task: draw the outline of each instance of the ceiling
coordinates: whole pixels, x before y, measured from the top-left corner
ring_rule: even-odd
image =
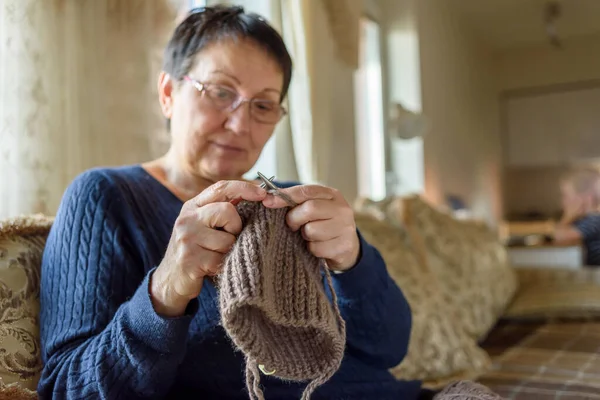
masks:
[[[544,11],[548,0],[447,0],[465,18],[465,22],[472,26],[483,39],[495,47],[501,49],[548,42],[544,22]],[[558,2],[562,8],[561,16],[557,20],[556,27],[560,38],[565,39],[580,36],[585,36],[600,33],[600,0],[563,0]]]

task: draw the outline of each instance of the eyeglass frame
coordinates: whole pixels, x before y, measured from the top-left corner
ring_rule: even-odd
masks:
[[[275,103],[281,110],[279,118],[273,122],[266,122],[258,120],[252,113],[252,107],[250,107],[250,114],[253,119],[257,122],[263,124],[276,124],[287,114],[287,110],[279,103],[269,100],[265,100],[254,98],[245,98],[240,95],[234,90],[226,87],[222,85],[210,83],[204,83],[193,78],[188,75],[184,75],[183,78],[185,81],[190,82],[195,89],[201,94],[202,94],[206,91],[206,87],[210,85],[215,86],[221,87],[231,92],[236,93],[237,98],[232,104],[229,108],[225,108],[226,112],[232,113],[236,111],[242,104],[247,103],[251,105],[253,101],[263,101]]]

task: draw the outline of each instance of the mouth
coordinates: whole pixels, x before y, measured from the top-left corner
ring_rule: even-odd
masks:
[[[211,145],[223,151],[232,152],[237,152],[239,153],[244,152],[244,149],[240,147],[228,144],[217,143],[215,142],[211,142]]]

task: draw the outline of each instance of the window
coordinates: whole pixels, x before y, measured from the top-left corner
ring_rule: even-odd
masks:
[[[382,71],[380,45],[380,28],[378,23],[368,18],[362,18],[360,22],[360,54],[359,67],[355,74],[355,86],[356,134],[358,178],[358,188],[359,196],[372,198],[376,200],[386,197],[386,179],[383,96],[382,85]]]
[[[206,6],[207,4],[207,0],[188,0],[189,6],[190,8]]]
[[[392,105],[400,105],[409,112],[421,114],[422,110],[419,47],[417,28],[410,23],[405,26],[393,28],[388,34],[388,55],[390,84],[390,94]],[[415,193],[424,193],[424,145],[423,138],[419,136],[409,139],[401,139],[392,134],[390,142],[390,162],[392,171],[390,175],[389,190],[391,194],[402,196]],[[426,121],[426,116],[420,116]]]

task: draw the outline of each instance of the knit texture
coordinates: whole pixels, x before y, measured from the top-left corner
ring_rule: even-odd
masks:
[[[324,262],[310,253],[299,231],[293,232],[287,226],[285,220],[287,208],[269,209],[258,203],[242,202],[237,207],[244,227],[231,251],[226,258],[223,272],[219,281],[219,299],[223,325],[236,346],[243,351],[247,358],[247,384],[251,399],[264,399],[263,393],[259,386],[260,376],[257,366],[266,374],[293,381],[311,381],[304,392],[303,399],[308,399],[315,388],[327,381],[338,369],[343,357],[345,341],[345,324],[339,312],[329,273]],[[322,272],[326,275],[326,279],[334,296],[331,304],[324,290]]]
[[[465,380],[455,382],[447,386],[435,396],[433,400],[502,400],[503,398],[483,385],[472,381]]]
[[[67,189],[48,238],[42,262],[40,297],[40,329],[43,370],[38,389],[41,399],[132,400],[153,398],[158,399],[249,400],[245,379],[245,357],[232,343],[221,323],[218,293],[212,280],[206,279],[199,297],[191,301],[185,315],[178,318],[163,318],[154,311],[149,294],[149,285],[156,267],[162,260],[183,203],[139,166],[92,169],[78,176]],[[421,382],[394,379],[387,369],[398,364],[406,354],[411,328],[410,309],[401,291],[391,280],[379,252],[361,237],[361,257],[356,266],[346,273],[331,275],[339,309],[346,323],[346,347],[343,361],[335,375],[313,393],[312,400],[341,399],[416,400]],[[306,383],[286,381],[270,376],[261,376],[261,383],[266,399],[299,399],[306,387]]]

